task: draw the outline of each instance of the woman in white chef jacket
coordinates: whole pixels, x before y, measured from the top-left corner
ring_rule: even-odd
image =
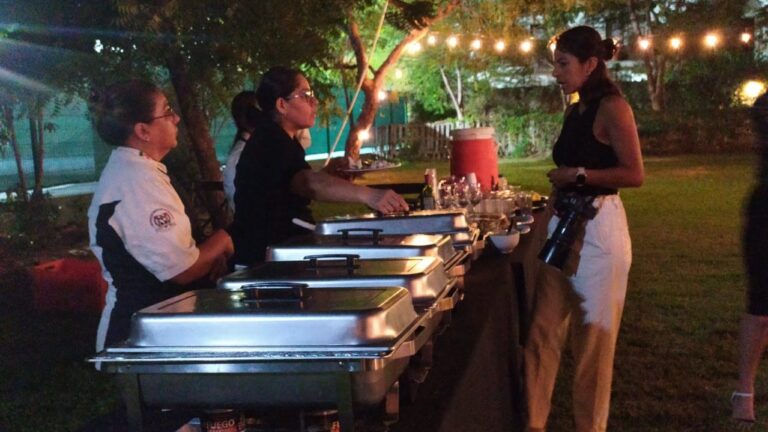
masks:
[[[231,237],[221,229],[198,246],[192,236],[190,222],[178,195],[172,186],[165,166],[161,161],[177,144],[179,116],[174,112],[162,91],[150,82],[133,80],[113,84],[91,98],[91,106],[97,132],[102,139],[115,147],[102,173],[88,212],[90,245],[100,264],[109,287],[97,334],[97,351],[127,338],[133,312],[168,298],[182,291],[184,285],[205,277],[214,277],[226,271],[226,261],[234,253]]]

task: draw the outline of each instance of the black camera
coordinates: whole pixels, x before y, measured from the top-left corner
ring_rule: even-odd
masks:
[[[597,209],[592,205],[595,197],[573,193],[558,193],[554,205],[555,212],[560,219],[552,235],[546,242],[538,256],[542,261],[561,270],[568,258],[573,244],[577,236],[585,227],[587,220],[593,219],[597,213]]]

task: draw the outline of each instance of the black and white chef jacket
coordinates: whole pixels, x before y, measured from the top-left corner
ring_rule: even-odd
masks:
[[[119,147],[114,149],[102,173],[91,204],[88,211],[90,246],[101,264],[103,275],[109,286],[97,334],[97,352],[108,346],[127,338],[129,334],[131,315],[136,311],[180,293],[182,288],[168,281],[196,263],[199,252],[191,233],[191,226],[180,198],[172,186],[165,165],[146,156],[139,150],[127,147]]]

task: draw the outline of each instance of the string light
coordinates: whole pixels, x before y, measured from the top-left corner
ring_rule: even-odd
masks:
[[[399,69],[395,69],[395,79],[401,79],[403,75],[403,74],[402,70],[398,68]]]
[[[418,41],[413,41],[415,42],[411,42],[408,46],[408,51],[411,55],[415,55],[419,53],[422,49],[423,48],[420,42]]]
[[[649,38],[645,37],[642,37],[638,38],[638,44],[639,48],[643,51],[647,51],[651,46],[651,41]]]
[[[377,99],[380,101],[383,101],[387,99],[387,92],[382,90],[379,90],[377,95]]]
[[[357,135],[359,140],[362,141],[366,141],[370,139],[370,133],[368,129],[366,129],[358,131]]]
[[[520,51],[526,54],[530,52],[533,48],[533,44],[531,40],[524,40],[520,45],[519,47]]]
[[[705,35],[704,40],[704,44],[708,47],[713,49],[716,48],[720,41],[720,40],[717,34],[713,33],[709,33]]]
[[[723,44],[723,37],[717,31],[711,31],[702,36],[702,44],[709,49],[713,50]],[[678,35],[670,37],[664,41],[669,50],[677,52],[683,50],[685,43],[683,37]],[[644,52],[651,50],[654,44],[653,35],[639,36],[636,40],[638,50]],[[519,42],[518,49],[525,55],[534,51],[537,40],[528,38]],[[451,34],[444,39],[447,48],[452,50],[459,47],[461,34]],[[420,41],[415,41],[406,46],[406,52],[412,55],[417,55],[425,48]],[[497,38],[492,44],[492,48],[496,53],[500,54],[509,48],[508,42]],[[438,33],[428,34],[425,40],[426,46],[435,47],[443,40]],[[467,47],[472,51],[480,51],[483,47],[483,36],[473,38]],[[750,31],[739,32],[738,40],[744,44],[751,44],[755,38]],[[554,54],[558,37],[552,37],[547,44],[547,48]],[[616,47],[621,43],[616,38],[612,38]]]
[[[676,36],[669,39],[669,44],[670,48],[676,51],[681,49],[683,44],[683,42],[682,38]]]

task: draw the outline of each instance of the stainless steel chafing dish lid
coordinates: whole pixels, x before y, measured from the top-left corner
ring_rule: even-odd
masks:
[[[470,247],[479,239],[480,231],[476,228],[471,228],[466,231],[457,232],[450,235],[454,246],[456,248]]]
[[[435,256],[441,258],[447,266],[457,252],[452,247],[450,235],[430,235],[424,234],[402,235],[378,235],[375,230],[370,236],[310,235],[291,238],[287,242],[267,247],[267,261],[295,261],[302,260],[308,256],[322,254],[355,254],[364,259],[387,258],[404,258],[426,256]]]
[[[130,336],[125,346],[132,348],[191,348],[212,347],[219,348],[240,347],[288,350],[319,350],[323,347],[390,345],[413,324],[417,317],[408,292],[400,287],[387,287],[357,290],[342,288],[315,289],[296,284],[290,285],[282,284],[233,291],[217,290],[204,290],[190,291],[138,311],[132,318]]]
[[[355,288],[365,288],[389,286],[402,286],[408,290],[415,304],[424,305],[433,302],[449,284],[449,279],[439,258],[432,257],[392,258],[362,260],[353,255],[322,255],[302,261],[280,261],[266,262],[253,267],[231,273],[218,281],[218,288],[236,290],[258,282],[290,282],[306,284],[314,288],[340,287]]]
[[[464,210],[421,210],[407,213],[398,213],[387,215],[378,215],[373,213],[351,216],[341,216],[325,219],[316,224],[315,233],[322,235],[340,235],[344,230],[348,230],[350,235],[365,234],[365,230],[380,229],[382,234],[391,235],[424,234],[442,234],[469,231],[469,226]],[[365,229],[361,232],[355,231]]]

